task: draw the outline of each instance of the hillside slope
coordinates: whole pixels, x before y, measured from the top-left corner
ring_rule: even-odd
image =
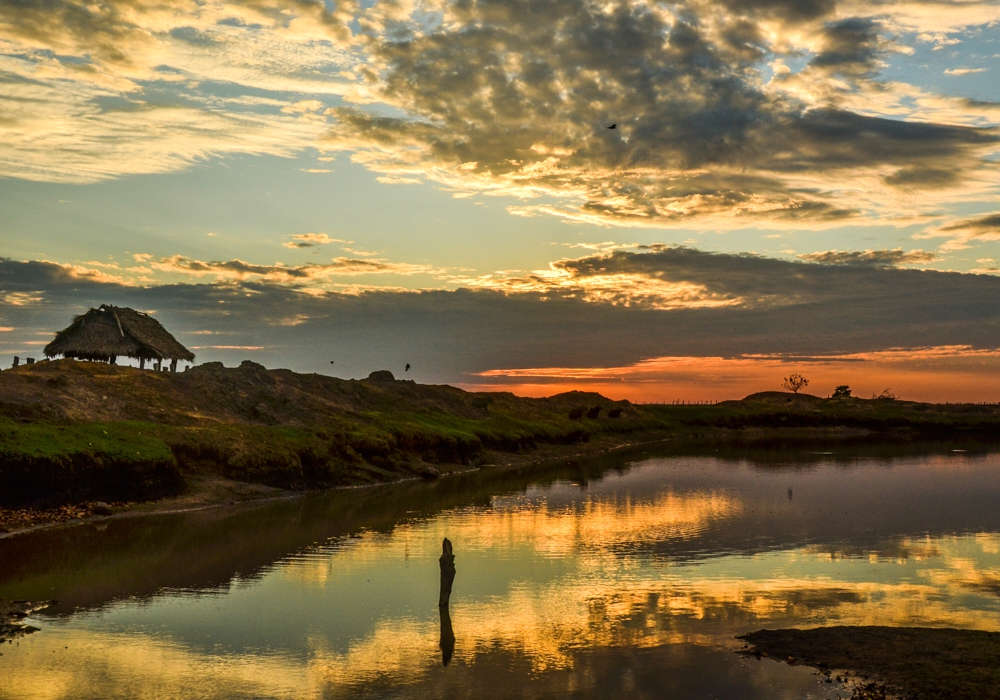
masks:
[[[481,460],[487,450],[514,452],[532,450],[542,444],[571,444],[588,441],[593,434],[662,428],[662,422],[627,402],[613,402],[597,394],[573,392],[546,399],[520,398],[508,393],[472,394],[450,386],[421,385],[379,373],[361,381],[267,369],[249,361],[234,369],[213,362],[182,373],[161,373],[95,363],[60,360],[0,372],[0,505],[38,501],[55,502],[88,498],[129,499],[154,497],[180,492],[191,475],[211,473],[235,480],[293,489],[384,480],[416,475],[433,475],[439,465],[469,465]]]
[[[989,440],[1000,437],[1000,406],[924,404],[894,400],[824,399],[810,395],[769,392],[712,405],[638,405],[608,399],[596,393],[571,392],[537,400],[506,393],[471,393],[449,386],[420,385],[380,371],[361,381],[267,369],[248,361],[233,369],[212,362],[177,374],[60,359],[0,372],[0,506],[48,506],[92,500],[139,500],[181,494],[212,478],[285,490],[386,481],[415,476],[429,476],[461,466],[525,458],[497,457],[497,453],[558,456],[570,450],[558,447],[592,441],[603,447],[670,436],[711,436],[713,440],[749,434],[791,435],[812,430],[883,434],[893,442],[919,437]]]

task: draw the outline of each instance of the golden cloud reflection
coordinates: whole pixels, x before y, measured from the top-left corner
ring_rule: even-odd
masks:
[[[689,560],[669,560],[644,555],[638,544],[696,540],[714,527],[742,528],[750,502],[722,488],[681,492],[667,487],[648,497],[598,490],[582,496],[566,483],[517,495],[494,497],[486,507],[453,509],[432,519],[403,523],[388,533],[363,533],[290,558],[255,582],[245,582],[221,596],[158,598],[151,607],[174,608],[174,618],[201,619],[222,605],[231,613],[204,627],[212,633],[200,642],[179,621],[162,628],[140,620],[125,631],[119,626],[140,603],[49,624],[0,658],[0,698],[114,697],[127,687],[131,698],[208,697],[339,698],[399,692],[438,697],[447,683],[456,696],[470,696],[502,671],[506,681],[529,679],[528,697],[544,695],[538,688],[597,682],[588,676],[594,658],[666,649],[677,644],[719,651],[719,658],[730,658],[737,634],[761,627],[845,624],[920,625],[1000,630],[1000,536],[994,533],[891,538],[876,545],[850,542]],[[457,642],[451,667],[443,671],[438,645],[440,629],[435,607],[436,557],[445,533],[457,544],[459,575],[451,616]],[[391,602],[416,590],[415,606],[393,607]],[[309,621],[298,630],[294,610],[303,602]],[[341,633],[351,615],[363,622],[345,637]],[[239,644],[223,642],[227,629],[243,635]]]
[[[222,655],[200,652],[171,640],[148,634],[116,634],[83,629],[61,629],[57,627],[25,639],[18,649],[5,650],[0,678],[0,698],[12,700],[55,700],[65,698],[100,698],[127,697],[133,700],[159,700],[165,698],[320,698],[319,678],[311,677],[309,665],[281,655]]]
[[[391,538],[373,534],[337,551],[336,562],[327,556],[297,559],[280,571],[280,576],[307,586],[325,586],[342,571],[343,563],[350,567],[371,566],[388,556],[406,556],[415,551],[433,552],[437,542],[445,535],[461,544],[463,555],[471,553],[506,559],[530,552],[532,557],[574,559],[583,567],[598,567],[601,560],[616,559],[617,550],[647,543],[694,538],[713,523],[742,514],[745,507],[736,496],[717,491],[679,493],[668,489],[653,500],[623,499],[619,500],[585,499],[582,503],[562,506],[545,502],[532,502],[521,496],[493,498],[491,516],[485,518],[479,509],[443,516],[429,532],[425,526],[401,525],[395,529]]]

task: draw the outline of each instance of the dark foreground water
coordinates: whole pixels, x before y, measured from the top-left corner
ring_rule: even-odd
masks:
[[[747,698],[834,698],[847,694],[804,668],[740,657],[735,635],[763,627],[876,624],[1000,629],[1000,455],[939,450],[931,455],[892,456],[892,450],[829,448],[739,455],[675,456],[572,465],[541,473],[469,474],[432,483],[318,494],[290,502],[127,520],[0,540],[0,598],[59,599],[59,604],[29,620],[42,631],[0,649],[0,698]],[[458,570],[449,621],[438,616],[438,555],[445,535],[455,543]]]

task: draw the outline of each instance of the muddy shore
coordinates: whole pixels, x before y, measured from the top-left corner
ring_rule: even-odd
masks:
[[[876,700],[895,698],[902,700],[1000,700],[1000,633],[959,629],[840,626],[811,629],[762,630],[742,636],[749,646],[741,653],[796,665],[800,664],[816,668],[832,682],[845,682],[852,691],[852,700]]]
[[[52,508],[0,508],[0,539],[10,537],[44,528],[75,525],[115,518],[182,512],[268,500],[296,498],[316,490],[291,490],[238,481],[210,474],[188,474],[187,488],[183,494],[151,501],[86,502]],[[474,469],[498,470],[536,466],[542,468],[549,464],[602,455],[621,450],[661,444],[671,439],[670,434],[660,431],[648,431],[635,434],[614,434],[598,435],[586,443],[573,445],[544,445],[530,453],[486,452],[481,464],[474,466],[456,464],[435,466],[436,475],[400,477],[394,480],[399,482],[425,478],[440,478]],[[383,485],[387,482],[374,482],[319,490],[355,489]]]
[[[23,620],[33,612],[48,607],[49,602],[33,603],[26,601],[11,601],[0,599],[0,644],[11,643],[16,639],[38,630],[30,625],[24,624]]]

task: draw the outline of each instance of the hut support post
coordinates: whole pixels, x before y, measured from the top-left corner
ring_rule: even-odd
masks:
[[[161,368],[161,361],[162,360],[158,359],[155,362],[154,367],[153,367],[155,371],[159,372]]]
[[[145,369],[146,358],[139,358],[139,369],[143,370],[144,369]]]
[[[171,361],[170,370],[172,373],[177,371],[178,360],[176,358]]]
[[[117,357],[112,355],[109,359],[109,364],[114,365],[118,364],[117,363]]]
[[[14,368],[18,367],[20,363],[20,359],[18,356],[14,356],[13,361],[13,363],[12,367]]]

